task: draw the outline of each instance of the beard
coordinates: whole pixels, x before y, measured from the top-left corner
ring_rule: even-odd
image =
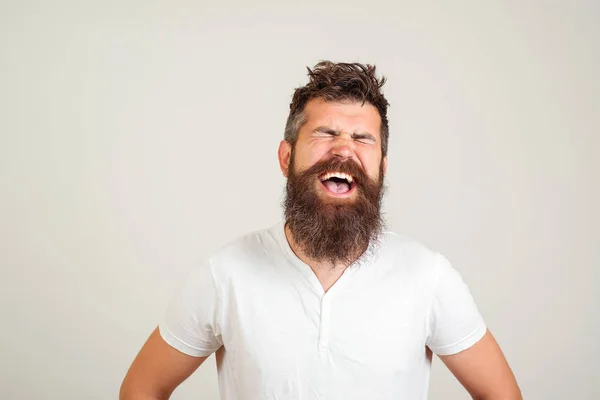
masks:
[[[294,155],[292,150],[289,173],[283,205],[286,223],[292,234],[294,241],[309,258],[319,262],[328,262],[335,266],[340,264],[349,265],[358,260],[367,250],[371,244],[376,244],[385,226],[381,213],[382,198],[385,191],[383,171],[383,161],[380,165],[378,181],[371,179],[358,164],[351,160],[343,161],[337,158],[322,161],[303,171],[294,171]],[[357,191],[351,198],[341,198],[329,197],[324,193],[319,194],[320,188],[316,185],[322,185],[319,179],[324,173],[333,171],[351,174]]]

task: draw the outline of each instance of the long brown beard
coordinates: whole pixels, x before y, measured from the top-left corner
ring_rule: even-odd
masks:
[[[318,262],[328,262],[334,265],[349,265],[357,260],[368,249],[370,244],[376,243],[385,225],[381,215],[381,205],[385,188],[383,182],[383,162],[380,166],[378,181],[370,179],[354,161],[342,161],[336,158],[320,162],[303,171],[297,172],[294,168],[294,158],[292,152],[284,202],[283,202],[285,218],[294,240],[308,257]],[[357,196],[353,199],[322,199],[317,192],[318,177],[329,171],[337,171],[352,175],[356,184]]]

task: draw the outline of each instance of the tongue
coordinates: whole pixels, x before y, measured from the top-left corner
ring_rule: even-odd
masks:
[[[338,194],[342,194],[347,192],[351,189],[347,183],[337,183],[333,181],[329,180],[328,180],[324,182],[325,186],[332,192]]]

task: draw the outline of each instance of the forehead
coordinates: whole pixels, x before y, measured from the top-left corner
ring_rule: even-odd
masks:
[[[306,119],[304,126],[306,129],[312,131],[315,127],[324,126],[345,132],[366,131],[370,133],[379,139],[380,135],[381,118],[376,107],[366,101],[363,105],[361,102],[349,101],[334,102],[321,99],[311,99],[306,105],[304,111]]]

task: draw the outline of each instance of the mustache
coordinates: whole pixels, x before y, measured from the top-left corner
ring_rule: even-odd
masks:
[[[329,172],[339,172],[347,174],[353,177],[354,182],[359,183],[367,182],[369,178],[362,168],[354,161],[350,159],[344,161],[338,158],[331,158],[331,159],[320,161],[300,173],[299,175],[306,176],[313,176],[311,175],[319,176]]]

